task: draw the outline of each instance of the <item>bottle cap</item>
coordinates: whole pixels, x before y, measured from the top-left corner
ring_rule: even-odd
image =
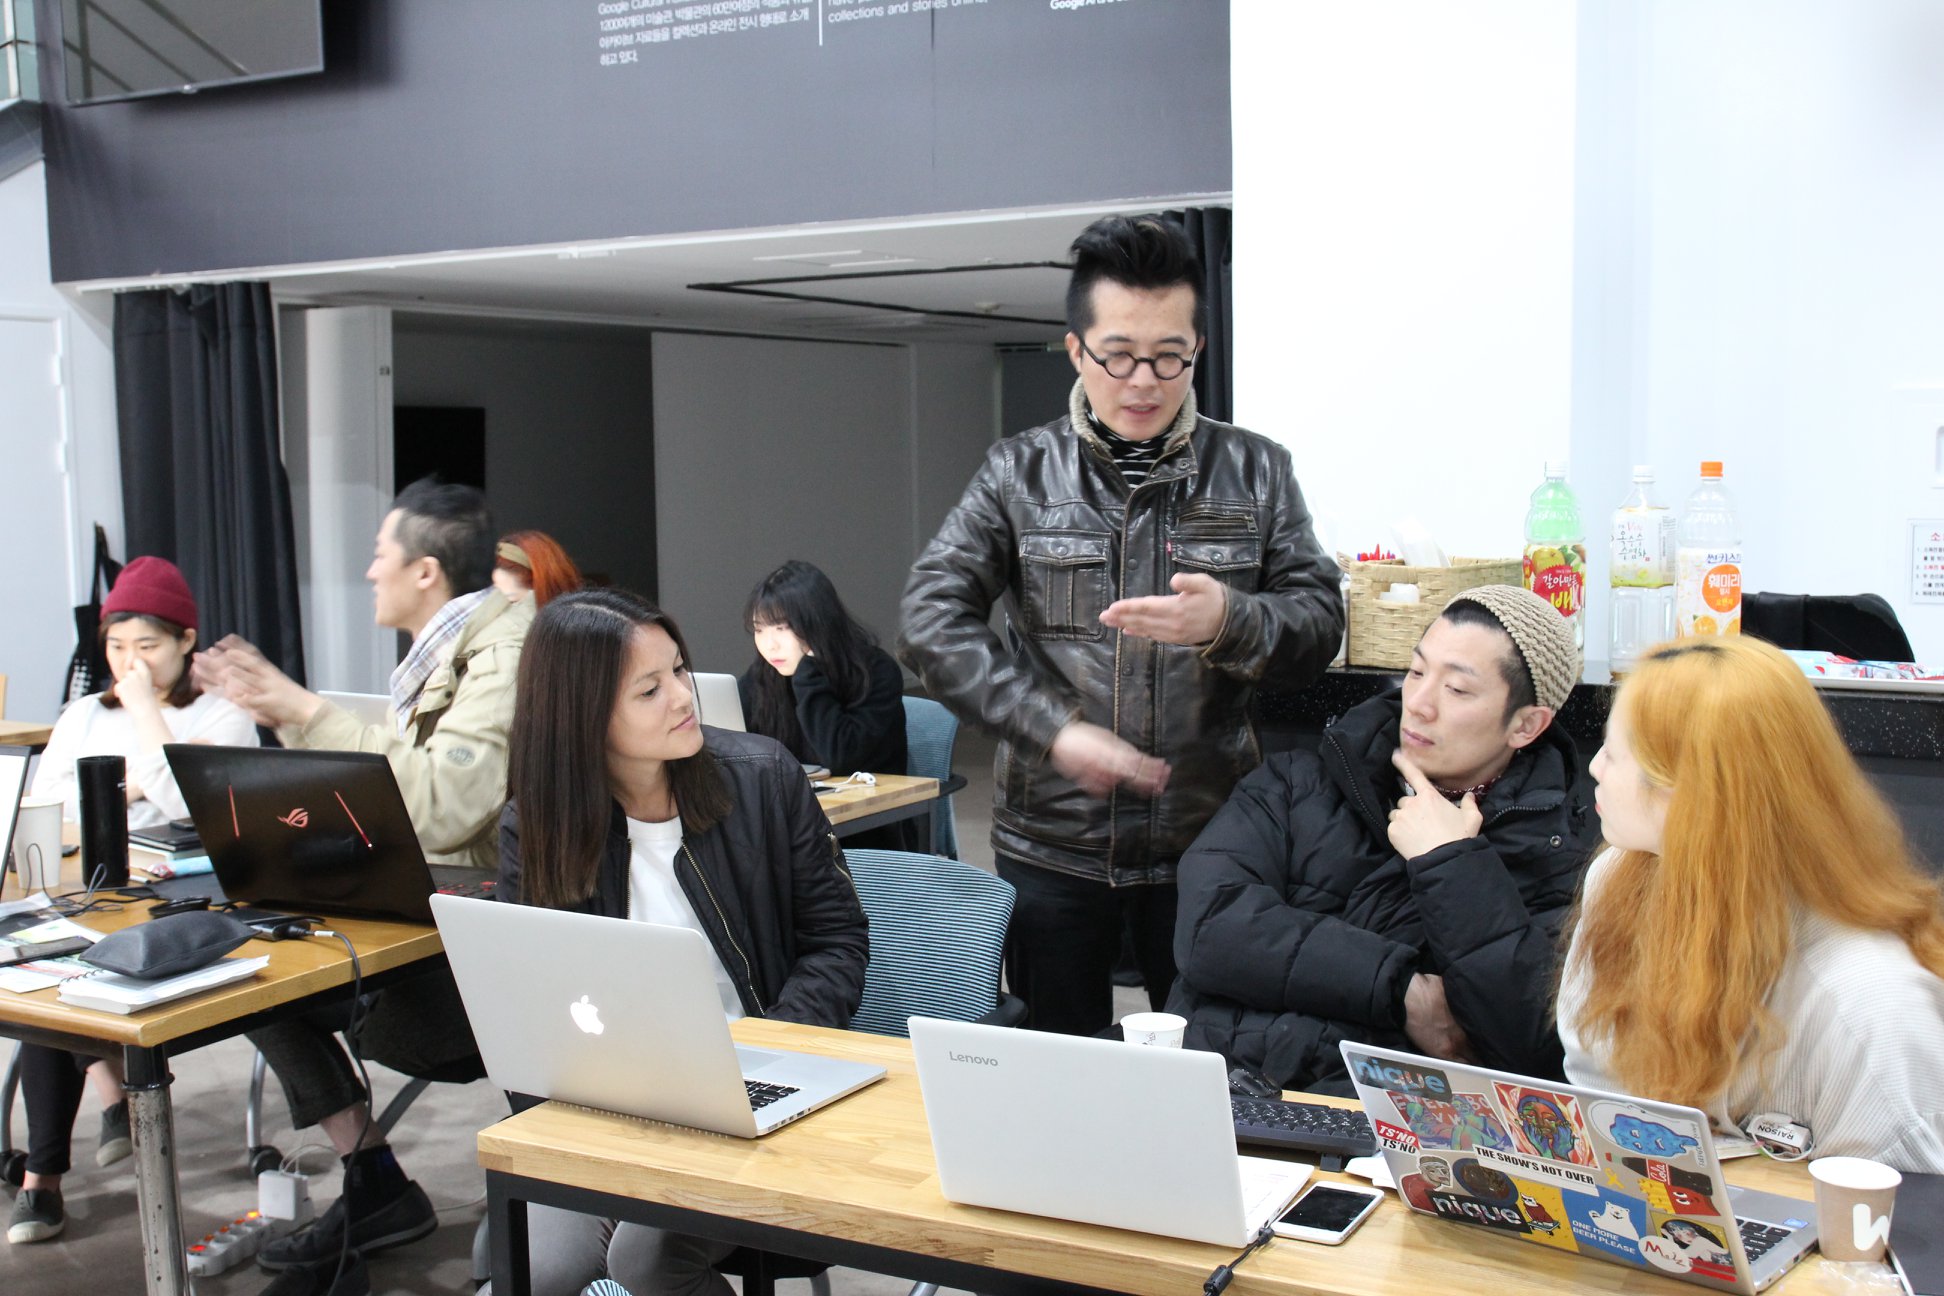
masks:
[[[1634,482],[1652,482],[1656,476],[1652,465],[1638,464],[1633,466],[1632,473]]]
[[[1707,478],[1719,478],[1723,476],[1723,466],[1722,461],[1702,461],[1700,467],[1700,476]]]
[[[1564,460],[1546,460],[1545,465],[1545,476],[1550,479],[1563,479],[1567,476],[1568,468],[1568,462]]]

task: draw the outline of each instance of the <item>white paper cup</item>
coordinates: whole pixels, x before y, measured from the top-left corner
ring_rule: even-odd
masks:
[[[1814,1180],[1820,1250],[1827,1259],[1838,1261],[1880,1261],[1885,1253],[1896,1190],[1901,1181],[1901,1174],[1891,1167],[1860,1157],[1823,1157],[1811,1161],[1808,1168]]]
[[[1160,1012],[1138,1012],[1124,1016],[1120,1022],[1124,1038],[1127,1042],[1144,1045],[1174,1048],[1181,1047],[1187,1022],[1182,1016]]]
[[[29,893],[53,889],[59,885],[62,841],[62,802],[57,798],[22,796],[14,833],[13,856],[16,875],[23,892]]]

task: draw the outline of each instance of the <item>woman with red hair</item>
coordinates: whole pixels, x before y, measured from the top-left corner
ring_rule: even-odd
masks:
[[[1588,870],[1561,985],[1558,1016],[1567,1073],[1574,1083],[1699,1107],[1725,1129],[1797,1127],[1791,1154],[1862,1156],[1908,1171],[1944,1172],[1944,900],[1938,881],[1916,867],[1896,816],[1851,757],[1826,709],[1795,665],[1775,647],[1741,637],[1680,641],[1657,648],[1640,661],[1616,694],[1604,744],[1592,763],[1606,848]]]
[[[535,530],[524,530],[508,534],[498,542],[495,567],[492,576],[493,584],[510,600],[515,601],[530,591],[534,596],[536,608],[544,606],[556,596],[582,588],[585,582],[579,570],[562,546],[546,533]]]

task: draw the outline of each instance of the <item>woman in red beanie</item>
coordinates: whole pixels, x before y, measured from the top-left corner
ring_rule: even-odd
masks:
[[[154,826],[188,814],[161,749],[166,742],[190,742],[230,746],[257,746],[257,730],[248,715],[223,697],[198,691],[187,667],[197,639],[197,606],[179,569],[164,559],[142,556],[128,563],[103,604],[101,637],[115,683],[109,691],[73,702],[59,717],[36,771],[33,794],[63,799],[66,819],[79,817],[75,762],[84,756],[121,755],[127,762],[128,821],[131,827]],[[104,1105],[97,1163],[106,1166],[127,1157],[132,1149],[118,1066],[43,1046],[21,1045],[20,1068],[29,1137],[26,1177],[14,1204],[8,1230],[9,1243],[36,1242],[58,1235],[66,1224],[60,1181],[70,1166],[71,1131],[85,1084],[91,1082]]]

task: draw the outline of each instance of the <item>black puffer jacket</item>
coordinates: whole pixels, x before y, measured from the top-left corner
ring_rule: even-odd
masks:
[[[773,739],[704,727],[705,741],[727,778],[734,809],[706,833],[685,834],[675,873],[714,950],[736,984],[747,1015],[839,1028],[847,1026],[861,999],[869,948],[867,920],[831,828],[817,803],[799,762]],[[628,917],[631,851],[622,810],[616,803],[594,894],[573,909],[602,916]],[[497,898],[517,903],[522,895],[518,807],[509,803],[500,820],[501,860]]]
[[[1338,569],[1318,547],[1287,449],[1253,433],[1197,416],[1190,393],[1148,478],[1131,490],[1102,441],[1088,428],[1082,389],[1076,383],[1067,417],[998,442],[912,570],[902,602],[900,654],[934,697],[1001,739],[995,763],[994,846],[1005,854],[1040,866],[1117,885],[1172,882],[1177,858],[1261,754],[1247,708],[1258,683],[1300,688],[1324,669],[1344,628]],[[1120,790],[1103,802],[1057,773],[1046,754],[1062,726],[1083,719],[1172,764],[1171,780],[1157,799]],[[1117,599],[1169,594],[1175,573],[1210,574],[1227,586],[1225,619],[1212,642],[1201,648],[1159,644],[1107,628],[1099,614]],[[991,610],[1003,601],[1011,634],[1009,647],[990,628]]]
[[[1396,693],[1363,702],[1326,731],[1320,751],[1279,753],[1246,778],[1182,859],[1175,951],[1180,973],[1168,1008],[1188,1018],[1187,1046],[1220,1052],[1287,1088],[1349,1092],[1337,1046],[1344,1039],[1406,1048],[1402,996],[1413,972],[1441,974],[1449,1006],[1483,1065],[1524,1074],[1558,1077],[1562,1056],[1550,1008],[1561,928],[1599,834],[1571,739],[1556,724],[1520,753],[1482,799],[1483,833],[1405,862],[1388,844],[1387,817],[1403,790],[1392,764],[1403,703]]]

